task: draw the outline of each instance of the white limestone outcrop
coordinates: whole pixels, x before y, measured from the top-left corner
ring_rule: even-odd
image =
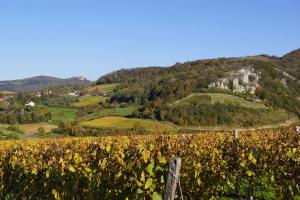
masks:
[[[253,94],[254,94],[256,89],[259,85],[258,86],[258,82],[260,78],[259,73],[256,73],[252,67],[247,66],[235,71],[230,72],[228,76],[229,77],[221,78],[213,82],[208,85],[209,88],[218,88],[228,90],[230,90],[234,92],[244,93],[249,92]]]

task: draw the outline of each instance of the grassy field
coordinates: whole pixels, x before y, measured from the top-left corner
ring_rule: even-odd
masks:
[[[0,91],[0,94],[5,96],[17,94],[15,92],[9,91]]]
[[[175,105],[186,102],[195,102],[211,104],[220,103],[228,103],[237,104],[244,107],[248,108],[257,109],[267,109],[267,108],[264,104],[260,103],[256,103],[248,101],[240,97],[232,95],[220,93],[200,93],[196,94],[192,94],[185,98],[175,102],[171,105]]]
[[[114,88],[115,88],[120,84],[101,84],[103,85],[98,85],[89,87],[85,89],[83,89],[87,92],[93,92],[95,90],[104,91],[108,93],[112,93]]]
[[[49,123],[38,123],[34,124],[24,124],[19,126],[25,133],[27,135],[31,135],[37,132],[37,130],[39,127],[43,127],[44,128],[46,132],[50,132],[52,129],[57,127],[58,126],[47,124]]]
[[[138,107],[125,107],[123,108],[116,108],[106,109],[100,112],[101,115],[104,116],[119,116],[123,117],[131,115],[137,108]]]
[[[26,133],[24,134],[23,134],[5,129],[8,125],[0,125],[3,128],[0,128],[0,140],[14,140],[30,138],[55,138],[62,137],[62,135],[49,132],[54,128],[56,128],[56,126],[51,125],[44,123],[40,123],[38,124],[30,124],[22,125],[18,126]],[[46,133],[41,134],[36,132],[39,127],[44,127],[46,131]]]
[[[77,107],[82,107],[90,105],[94,105],[100,102],[105,102],[107,98],[106,97],[96,96],[85,96],[87,97],[82,97],[79,102],[73,103],[72,106]]]
[[[144,119],[128,118],[112,116],[108,116],[110,117],[105,117],[89,121],[82,122],[82,125],[85,126],[101,128],[118,129],[127,129],[125,130],[132,129],[140,129],[148,131],[173,131],[175,130],[175,126],[169,123],[165,123],[159,122],[152,120]]]
[[[38,128],[41,127],[43,127],[44,128],[46,132],[50,132],[52,129],[57,127],[58,126],[47,124],[49,123],[43,122],[41,123],[24,124],[18,125],[18,126],[20,129],[24,131],[26,136],[32,135],[36,133]],[[6,130],[4,129],[10,125],[4,124],[0,124],[0,129],[3,129]]]
[[[138,108],[136,107],[126,107],[122,108],[114,108],[106,109],[100,112],[91,114],[83,117],[79,120],[83,121],[90,120],[103,117],[110,116],[115,116],[124,117],[129,116]]]
[[[7,130],[4,128],[0,128],[0,140],[6,140],[17,139],[21,139],[25,137],[24,135],[16,132]]]
[[[78,110],[73,108],[59,107],[46,107],[52,115],[52,120],[55,121],[71,121],[75,119],[76,115],[76,113]]]

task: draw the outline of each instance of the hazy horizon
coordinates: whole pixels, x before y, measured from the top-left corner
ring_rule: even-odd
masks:
[[[208,58],[248,56],[262,54],[281,56],[300,47],[299,37],[300,33],[300,2],[294,0],[258,1],[242,2],[237,0],[225,1],[168,1],[154,1],[148,2],[134,1],[117,3],[93,1],[84,2],[78,1],[32,1],[16,1],[0,2],[0,66],[2,70],[0,80],[14,80],[43,75],[64,78],[83,76],[90,80],[94,81],[102,75],[122,68],[154,66],[169,66],[179,62]]]

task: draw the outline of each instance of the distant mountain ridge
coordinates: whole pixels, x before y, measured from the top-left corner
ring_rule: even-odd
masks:
[[[36,76],[34,77],[16,80],[0,81],[0,91],[14,91],[12,92],[28,91],[35,90],[43,88],[50,86],[64,85],[69,84],[82,84],[84,85],[89,84],[92,82],[81,76],[77,77],[67,78],[66,79],[48,76]]]

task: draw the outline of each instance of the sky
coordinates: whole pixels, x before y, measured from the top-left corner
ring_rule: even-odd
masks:
[[[208,58],[245,56],[250,55],[265,54],[281,56],[290,51],[300,47],[300,0],[294,0],[136,0],[5,0],[0,0],[0,80],[18,79],[40,75],[46,75],[64,78],[76,76],[84,76],[91,80],[95,80],[105,74],[123,68],[150,66],[169,66],[179,62]]]

